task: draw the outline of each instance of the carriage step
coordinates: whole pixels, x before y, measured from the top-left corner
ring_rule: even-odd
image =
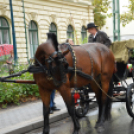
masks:
[[[113,91],[126,91],[127,88],[123,87],[114,87]]]
[[[113,100],[113,102],[126,102],[126,95],[125,94],[123,95],[114,97]]]

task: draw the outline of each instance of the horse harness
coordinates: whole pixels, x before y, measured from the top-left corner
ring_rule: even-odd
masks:
[[[69,68],[65,69],[64,66],[61,67],[61,69],[60,73],[61,77],[65,78],[61,81],[56,80],[54,76],[51,74],[51,70],[49,69],[47,69],[47,67],[43,65],[41,65],[41,64],[35,57],[35,59],[38,63],[43,69],[50,78],[51,81],[53,79],[54,84],[57,88],[58,87],[63,83],[66,83],[67,78],[66,77],[66,73],[72,73],[72,77],[71,75],[72,78],[74,74],[75,76],[74,82],[75,84],[75,88],[77,88],[77,75],[78,75],[87,79],[92,80],[93,80],[100,89],[108,98],[113,99],[114,97],[109,96],[101,87],[98,83],[93,76],[93,60],[90,54],[86,49],[81,46],[88,54],[91,62],[91,76],[87,74],[86,74],[80,70],[76,68],[76,57],[75,52],[70,44],[67,43],[69,51],[70,51],[72,56],[73,62],[73,68],[71,67],[67,67]],[[62,53],[63,52],[58,51],[57,53],[56,51],[47,59],[45,60],[48,60],[51,64],[54,60],[53,56],[57,55],[58,58],[61,63],[62,66],[63,64],[63,63],[67,63],[66,59],[65,58]]]
[[[43,71],[44,70],[43,72],[45,72],[47,76],[47,78],[50,82],[52,79],[54,84],[57,88],[58,87],[63,83],[66,83],[67,80],[66,73],[71,73],[70,82],[72,78],[74,75],[74,79],[75,87],[77,87],[77,75],[81,76],[87,79],[92,79],[93,75],[90,75],[92,76],[86,74],[79,69],[76,68],[76,58],[75,51],[74,51],[72,46],[70,44],[66,43],[65,45],[68,45],[68,48],[71,53],[73,62],[73,67],[69,67],[68,65],[67,69],[64,65],[65,64],[67,65],[68,64],[66,60],[61,51],[56,51],[49,56],[50,57],[44,60],[48,63],[48,68],[46,65],[42,65],[36,57],[35,59],[40,67],[41,67]],[[56,58],[58,61],[58,65],[60,69],[60,77],[61,77],[60,81],[56,79],[56,77],[52,74],[56,73],[56,68],[54,68],[53,69],[52,64],[55,60]],[[92,61],[91,63],[92,69],[91,69],[93,72],[93,61],[91,57],[90,58],[90,54],[89,56],[91,61]],[[54,57],[55,56],[57,57]]]
[[[62,53],[63,52],[58,51],[58,52],[56,51],[50,55],[49,58],[45,59],[45,62],[49,63],[48,64],[48,68],[46,65],[42,65],[36,57],[35,58],[35,59],[40,67],[42,67],[42,68],[46,74],[47,76],[47,78],[50,82],[52,79],[54,84],[57,88],[58,87],[63,83],[66,83],[67,77],[66,79],[66,74],[64,65],[62,64],[66,63],[64,64],[68,64],[65,58]],[[58,61],[58,66],[60,71],[60,75],[61,77],[60,81],[56,79],[54,75],[56,72],[56,67],[52,67],[52,63],[55,62]],[[55,56],[57,57],[54,57]]]
[[[91,63],[91,74],[92,78],[94,75],[93,72],[94,74],[93,69],[93,62],[94,64],[93,59],[88,51],[81,45],[82,48],[88,53]]]
[[[68,64],[66,60],[61,51],[56,51],[49,56],[50,57],[44,60],[48,63],[48,67],[45,65],[41,64],[37,58],[35,56],[35,63],[34,65],[30,65],[27,70],[23,70],[15,74],[13,74],[9,76],[4,77],[0,77],[0,81],[2,82],[7,81],[5,82],[10,82],[13,80],[7,80],[8,78],[17,77],[15,76],[20,76],[25,73],[27,72],[32,73],[45,73],[47,76],[47,78],[50,82],[52,79],[54,84],[57,88],[58,87],[63,83],[66,83],[67,80],[66,73],[72,73],[74,75],[75,73],[75,82],[74,80],[75,84],[78,84],[77,83],[77,79],[76,75],[78,75],[85,78],[89,80],[93,80],[100,89],[105,95],[111,99],[113,99],[113,97],[109,96],[100,86],[96,81],[91,73],[91,75],[91,76],[87,74],[86,74],[80,70],[76,68],[76,56],[74,51],[72,47],[71,46],[70,44],[69,47],[68,47],[72,55],[73,61],[73,67],[65,67],[64,64]],[[57,60],[59,64],[58,65],[60,69],[60,73],[61,79],[60,81],[56,79],[54,75],[53,75],[55,72],[55,68],[52,68],[52,63],[56,60]],[[87,51],[89,54],[89,55],[91,62],[91,69],[92,71],[90,72],[93,73],[93,61],[92,57],[91,57],[89,52]],[[76,85],[74,85],[76,86],[78,85]],[[54,57],[55,56],[57,57]]]

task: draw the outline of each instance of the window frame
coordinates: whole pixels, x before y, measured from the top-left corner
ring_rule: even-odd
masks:
[[[7,30],[8,32],[9,41],[8,39],[10,45],[11,43],[10,31],[10,27],[8,22],[6,18],[0,16],[0,20],[1,24],[0,28],[2,35],[2,44],[0,42],[0,45],[5,44],[4,42],[3,44],[4,38],[4,30]],[[2,18],[3,19],[6,21],[7,25],[8,26],[3,26],[2,22]]]
[[[38,27],[36,22],[32,20],[30,21],[30,23],[29,23],[29,28],[28,29],[29,29],[29,43],[30,43],[30,49],[32,49],[33,52],[33,56],[32,56],[32,52],[30,51],[31,54],[31,57],[33,57],[36,50],[35,50],[35,45],[39,45],[39,38],[38,38]],[[34,38],[33,34],[34,34],[34,32],[37,32],[37,44],[33,44]],[[36,29],[32,28],[32,23],[34,23],[36,25]],[[32,43],[31,43],[31,34],[32,34]],[[30,27],[31,26],[31,27]],[[32,47],[32,48],[31,48]]]
[[[68,25],[67,29],[67,38],[69,38],[71,37],[68,37],[68,34],[72,34],[73,36],[70,38],[72,39],[74,40],[74,29],[73,29],[72,25]],[[71,27],[71,30],[69,30],[69,26]]]
[[[86,34],[86,39],[87,37],[87,31],[85,26],[82,26],[81,32],[82,42],[83,42],[85,38],[83,40],[83,34]],[[85,30],[86,31],[83,31],[83,27]]]
[[[57,27],[56,24],[52,22],[49,27],[49,32],[52,33],[56,33],[57,36]],[[54,25],[56,29],[56,30],[52,30],[52,25]]]

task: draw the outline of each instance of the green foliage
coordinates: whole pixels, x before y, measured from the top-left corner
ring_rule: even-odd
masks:
[[[28,97],[28,96],[32,96],[39,97],[39,93],[37,85],[23,84],[7,83],[0,83],[0,104],[2,104],[2,107],[5,108],[7,104],[8,103],[12,103],[19,104],[21,98]],[[32,74],[28,73],[23,74],[22,76],[13,78],[12,79],[30,80],[33,80],[33,78]],[[27,68],[27,66],[25,65],[19,65],[15,67],[15,72],[19,72],[20,71]],[[4,73],[4,71],[0,72],[0,76],[5,76],[9,75],[6,69]]]
[[[132,57],[133,59],[134,57],[134,50],[133,48]]]
[[[120,15],[120,19],[123,26],[125,27],[126,25],[127,24],[131,22],[133,19],[134,21],[134,0],[129,0],[129,5],[125,7],[129,8],[128,9],[128,10],[127,14],[125,11],[125,13]]]
[[[86,38],[82,39],[82,36],[79,40],[79,43],[82,44],[86,44],[88,42],[88,38]]]
[[[95,24],[101,28],[102,27],[106,24],[106,19],[107,17],[111,17],[113,15],[111,14],[107,14],[109,8],[111,8],[110,5],[111,1],[109,0],[93,0],[92,3],[93,6],[95,7],[93,13],[94,11],[94,20]]]

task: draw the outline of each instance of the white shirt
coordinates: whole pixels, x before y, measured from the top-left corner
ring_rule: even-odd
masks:
[[[98,32],[96,32],[96,34],[94,35],[94,39],[95,38]]]

